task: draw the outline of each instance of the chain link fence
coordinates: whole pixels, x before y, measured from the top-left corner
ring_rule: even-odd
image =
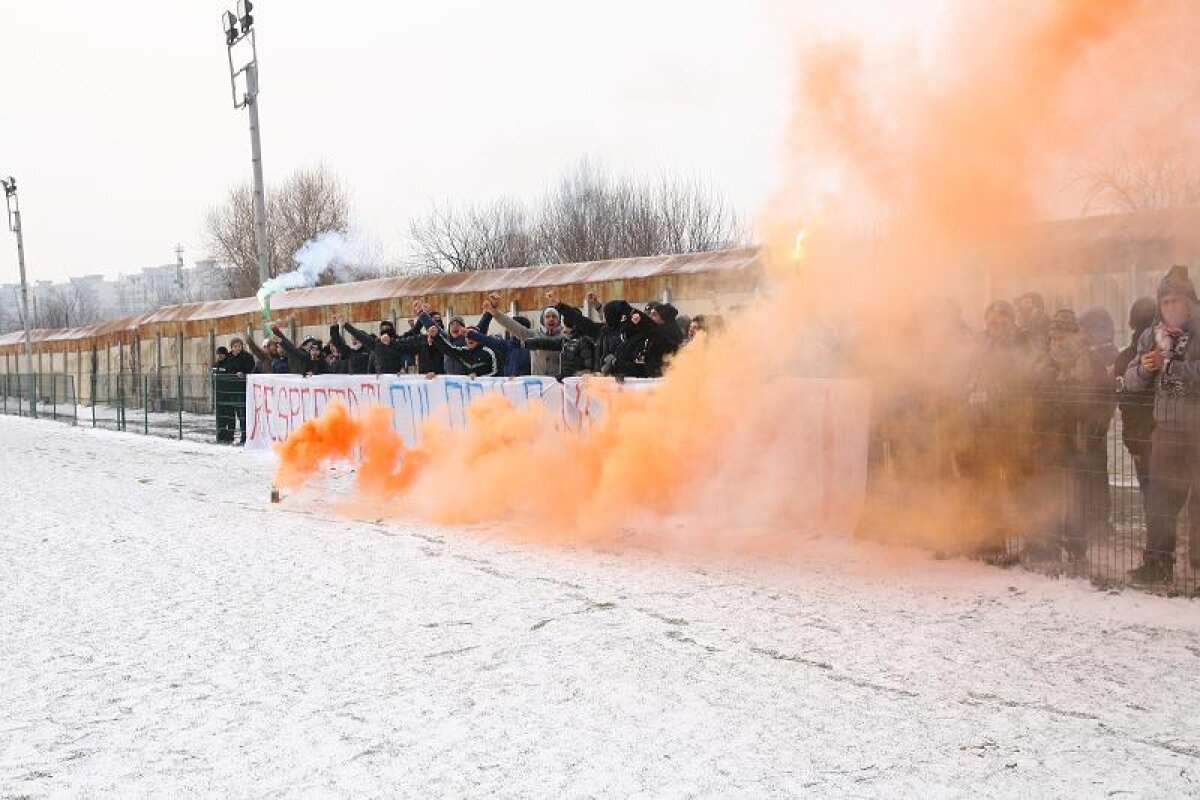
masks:
[[[878,411],[871,447],[868,496],[861,532],[870,538],[916,542],[948,555],[972,555],[998,565],[1016,564],[1047,574],[1086,577],[1099,586],[1135,585],[1161,593],[1200,595],[1200,398],[1078,389],[1024,391],[967,405],[912,398]]]
[[[165,370],[152,375],[136,375],[128,373],[94,374],[86,377],[82,399],[77,391],[74,376],[62,374],[0,375],[0,414],[30,416],[111,430],[206,442],[236,443],[244,440],[245,410],[245,379],[230,376]]]

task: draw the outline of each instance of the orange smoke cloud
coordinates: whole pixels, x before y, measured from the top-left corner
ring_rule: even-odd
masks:
[[[1070,205],[1063,177],[1111,147],[1144,148],[1152,132],[1168,131],[1174,141],[1194,142],[1194,124],[1175,118],[1196,106],[1198,81],[1176,63],[1195,43],[1200,4],[1177,0],[1067,0],[1039,3],[958,2],[927,52],[866,46],[848,34],[801,48],[796,103],[781,188],[759,222],[771,290],[764,298],[729,320],[724,333],[685,348],[655,392],[608,392],[608,413],[586,434],[556,429],[537,407],[515,408],[497,396],[474,402],[465,431],[427,426],[422,444],[407,450],[378,414],[357,423],[339,408],[308,424],[281,448],[280,482],[290,486],[307,479],[324,459],[345,458],[361,447],[360,489],[399,512],[445,523],[507,522],[547,541],[612,538],[632,529],[707,545],[743,542],[747,531],[809,530],[832,498],[846,527],[858,512],[842,487],[815,486],[810,476],[820,448],[796,421],[814,390],[796,377],[862,377],[873,383],[882,413],[897,390],[919,386],[948,400],[961,390],[952,351],[961,347],[929,313],[937,298],[957,298],[974,316],[989,297],[979,251],[997,237],[1015,237],[1020,226]],[[896,528],[936,538],[963,537],[994,522],[981,517],[969,492],[944,490],[929,483],[881,516]],[[794,269],[797,219],[807,220],[806,269]],[[914,475],[937,475],[936,456],[916,451],[909,466]]]

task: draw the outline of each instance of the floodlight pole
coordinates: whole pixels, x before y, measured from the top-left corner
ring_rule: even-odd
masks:
[[[255,221],[255,239],[260,285],[270,278],[270,261],[267,228],[258,100],[259,91],[257,61],[256,34],[253,28],[252,3],[240,0],[236,14],[228,11],[222,16],[226,38],[233,102],[236,109],[247,108],[249,116],[254,186],[253,191],[253,201]],[[251,47],[250,60],[239,68],[234,67],[233,48],[244,39],[248,39]],[[239,98],[236,83],[237,76],[245,74],[245,93]]]
[[[17,242],[22,311],[24,326],[24,341],[25,371],[28,379],[29,391],[29,411],[31,417],[36,417],[36,379],[33,373],[31,335],[31,322],[29,310],[29,297],[23,241],[23,235],[17,190],[15,179],[11,176],[6,179],[0,179],[5,195],[9,229],[16,235]]]

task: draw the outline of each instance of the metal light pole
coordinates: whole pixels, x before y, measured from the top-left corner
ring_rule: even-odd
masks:
[[[236,13],[227,10],[222,17],[226,38],[233,102],[236,109],[247,108],[249,115],[254,183],[255,238],[258,261],[260,285],[270,278],[269,244],[267,237],[266,212],[260,134],[259,112],[257,99],[259,91],[256,39],[251,12],[254,4],[249,0],[239,0]],[[250,60],[238,68],[234,65],[233,49],[238,43],[248,38],[251,46]],[[237,88],[237,76],[245,74],[245,91],[239,99]]]
[[[29,385],[30,417],[36,417],[36,379],[33,373],[31,337],[31,325],[22,228],[16,180],[10,175],[7,179],[0,179],[5,195],[9,229],[16,235],[21,292],[22,314],[24,323],[25,369]]]

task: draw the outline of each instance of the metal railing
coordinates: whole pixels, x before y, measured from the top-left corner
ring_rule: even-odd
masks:
[[[1200,594],[1200,398],[1081,389],[1039,389],[963,403],[913,397],[878,408],[871,446],[867,504],[860,530],[868,537],[921,544],[948,555],[972,555],[1000,565],[1018,564],[1043,573],[1086,577],[1099,586],[1135,585],[1165,594]]]
[[[0,414],[19,416],[29,416],[76,424],[78,412],[78,401],[73,375],[47,373],[31,375],[0,375]]]

